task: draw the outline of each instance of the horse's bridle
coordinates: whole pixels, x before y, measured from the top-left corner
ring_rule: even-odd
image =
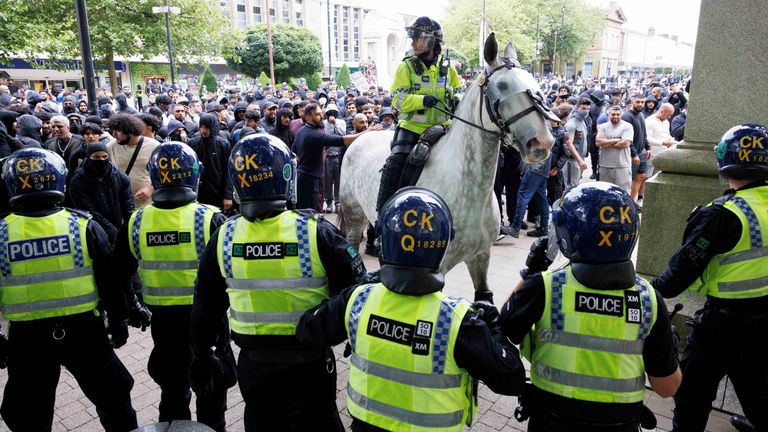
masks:
[[[483,95],[479,108],[480,112],[480,125],[471,122],[461,118],[450,112],[437,107],[437,109],[455,119],[488,133],[498,134],[500,139],[503,139],[506,134],[510,132],[510,126],[516,121],[533,112],[538,112],[548,118],[559,121],[545,104],[541,93],[535,93],[528,88],[523,92],[515,92],[503,98],[497,97],[493,91],[489,92],[488,89],[489,78],[496,72],[502,69],[522,68],[516,60],[502,57],[500,65],[478,76],[477,80]],[[501,115],[499,111],[499,107],[502,101],[510,97],[519,97],[520,94],[526,95],[532,103],[530,106],[522,110],[505,120]],[[498,130],[493,130],[485,128],[482,118],[482,112],[484,103],[489,116],[498,128]]]

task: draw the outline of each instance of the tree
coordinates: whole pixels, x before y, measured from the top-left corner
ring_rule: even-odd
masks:
[[[301,76],[309,76],[322,69],[322,49],[318,37],[303,27],[284,25],[272,25],[272,36],[273,58],[275,78],[278,82],[287,81],[290,77]],[[250,76],[257,76],[260,72],[269,70],[269,56],[267,38],[267,28],[264,23],[250,28],[241,44],[234,49],[233,56],[227,57],[227,64],[235,70]]]
[[[463,74],[467,72],[470,68],[470,61],[463,54],[456,50],[450,47],[448,47],[443,54],[453,61],[454,65],[459,65],[456,67],[458,74]]]
[[[351,84],[351,80],[350,71],[346,63],[342,67],[337,73],[336,82],[337,86],[342,87],[345,89],[349,88]]]
[[[306,77],[306,84],[309,90],[315,91],[322,83],[322,78],[321,73],[318,71]]]
[[[511,41],[517,50],[520,63],[531,63],[535,58],[537,11],[540,24],[539,38],[542,45],[541,57],[551,57],[555,54],[569,60],[577,60],[583,56],[605,24],[605,12],[599,8],[589,6],[585,0],[487,0],[486,9],[487,33],[494,32],[502,50],[505,44]],[[478,66],[480,45],[478,40],[480,19],[482,11],[482,0],[451,0],[443,26],[447,45],[468,57],[469,63],[473,66]],[[555,40],[558,45],[555,52]]]
[[[40,53],[47,53],[54,67],[67,68],[66,64],[56,62],[80,58],[77,20],[73,2],[69,0],[4,0],[0,13],[0,63],[9,63],[9,59],[18,56],[31,59]],[[152,13],[152,7],[160,5],[160,1],[87,0],[88,20],[94,60],[107,66],[113,91],[117,91],[117,81],[113,63],[115,56],[149,58],[159,55],[167,55],[165,15]],[[230,55],[234,44],[231,32],[220,32],[221,27],[229,27],[228,19],[221,14],[221,9],[217,0],[170,0],[169,5],[181,8],[181,14],[171,17],[171,37],[174,48],[175,60],[188,63],[206,63],[211,56]],[[56,25],[51,25],[50,17],[56,17]]]
[[[199,90],[199,93],[202,97],[203,93],[203,87],[209,92],[216,93],[218,89],[218,83],[216,79],[209,66],[206,66],[203,73],[201,82],[201,86]]]
[[[266,73],[262,71],[259,75],[258,78],[259,83],[263,86],[266,86],[267,84],[271,84],[270,78],[266,75]]]

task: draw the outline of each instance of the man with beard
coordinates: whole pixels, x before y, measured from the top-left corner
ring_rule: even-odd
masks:
[[[619,106],[611,106],[608,111],[608,122],[599,126],[596,138],[596,144],[599,149],[599,180],[615,184],[627,192],[631,192],[632,181],[631,176],[631,147],[634,133],[632,125],[621,119],[622,111]]]
[[[74,173],[77,165],[72,166],[70,158],[84,143],[83,139],[80,135],[76,135],[71,132],[69,119],[63,116],[58,115],[51,118],[50,122],[52,131],[52,137],[46,142],[44,147],[56,153],[63,158],[70,173]]]
[[[273,102],[266,102],[264,109],[264,115],[262,121],[263,127],[268,130],[274,128],[276,124],[277,104],[276,106]]]
[[[74,97],[70,95],[64,97],[62,104],[62,113],[65,115],[76,112],[75,103],[76,102]]]
[[[227,174],[230,146],[227,140],[219,134],[220,123],[215,115],[207,113],[200,115],[200,134],[189,140],[188,145],[194,150],[204,167],[197,196],[198,202],[220,207],[225,211],[230,210],[233,204],[232,189],[232,184]]]
[[[182,124],[190,136],[194,134],[198,129],[195,123],[188,119],[187,114],[187,106],[181,103],[178,103],[173,107],[172,112],[173,118]]]
[[[327,147],[334,147],[347,146],[364,132],[344,136],[328,135],[324,133],[324,127],[322,109],[316,104],[312,103],[306,106],[304,113],[304,120],[305,124],[296,134],[293,150],[298,155],[297,180],[297,201],[296,208],[301,209],[305,208],[316,209],[319,190],[319,185],[323,170],[323,150]]]
[[[33,115],[41,120],[42,123],[40,140],[43,144],[53,137],[51,125],[51,121],[52,115],[46,112],[40,112]]]
[[[160,145],[156,140],[143,136],[144,124],[137,118],[130,114],[115,114],[110,120],[114,140],[107,145],[111,159],[118,168],[129,176],[131,185],[131,191],[137,208],[143,207],[151,203],[151,197],[153,189],[147,168],[147,162],[154,149]]]
[[[633,199],[637,201],[640,188],[647,178],[646,174],[648,167],[647,161],[652,157],[651,148],[647,138],[645,119],[642,113],[645,105],[645,98],[642,93],[634,93],[631,97],[632,106],[624,112],[621,119],[631,124],[633,128],[633,134],[632,145],[630,149],[633,160],[632,175],[632,184],[631,195]]]

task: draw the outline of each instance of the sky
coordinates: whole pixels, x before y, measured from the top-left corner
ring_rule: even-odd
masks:
[[[651,26],[655,27],[657,35],[665,33],[680,35],[680,41],[695,42],[699,14],[700,0],[617,0],[618,5],[624,12],[627,19],[625,26],[635,30],[646,31]],[[450,0],[387,0],[386,4],[394,10],[400,12],[415,15],[427,15],[441,18]],[[609,0],[585,0],[589,3],[598,6],[607,7]]]

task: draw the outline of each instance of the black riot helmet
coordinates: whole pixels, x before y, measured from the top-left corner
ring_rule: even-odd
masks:
[[[424,50],[417,52],[414,49],[414,54],[418,56],[432,52],[439,54],[441,51],[441,44],[443,41],[443,33],[440,25],[437,21],[425,16],[417,18],[409,27],[405,27],[407,38],[413,40],[423,40],[425,44]]]

